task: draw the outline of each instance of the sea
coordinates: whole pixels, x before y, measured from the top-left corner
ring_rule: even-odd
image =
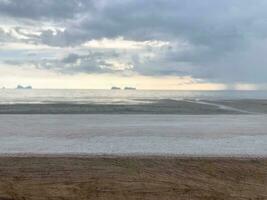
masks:
[[[164,99],[173,100],[218,100],[259,99],[267,99],[267,91],[238,91],[234,90],[214,91],[194,91],[152,90],[94,90],[90,89],[86,90],[74,89],[2,89],[0,92],[0,104],[61,104],[59,103],[66,104],[127,104],[125,105],[150,103],[155,101]]]
[[[218,156],[243,156],[267,157],[267,115],[250,113],[239,109],[215,104],[207,105],[208,101],[200,100],[245,99],[267,99],[267,91],[173,91],[127,90],[69,90],[5,89],[0,91],[0,155],[54,154],[97,155],[163,155]],[[254,105],[259,112],[263,111],[265,103],[260,101],[259,105]],[[186,104],[179,100],[189,100],[184,102],[190,102],[190,100],[199,100],[199,103]],[[148,104],[157,100],[162,103],[156,104]],[[174,103],[167,100],[178,100]]]

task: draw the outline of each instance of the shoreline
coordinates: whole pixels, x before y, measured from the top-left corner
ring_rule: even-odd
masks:
[[[267,160],[267,155],[246,155],[242,154],[224,155],[217,154],[205,155],[183,154],[131,154],[133,153],[126,154],[128,153],[122,154],[99,154],[77,153],[43,153],[0,153],[0,159],[3,158],[80,158],[91,159],[89,158],[98,159],[106,158],[109,159],[118,158],[149,159],[158,159],[162,158],[167,159],[191,159],[218,160],[216,159],[225,160],[231,159],[238,160],[248,160],[252,159],[259,160]]]

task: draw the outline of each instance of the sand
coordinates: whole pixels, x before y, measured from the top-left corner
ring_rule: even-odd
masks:
[[[70,157],[66,156],[52,157],[43,156],[35,157],[27,156],[25,157],[0,157],[0,200],[40,200],[77,199],[81,200],[86,199],[118,200],[123,199],[180,200],[212,200],[247,200],[260,200],[267,199],[267,159],[231,158],[199,158],[165,157],[161,156],[153,157],[104,157],[76,156]]]

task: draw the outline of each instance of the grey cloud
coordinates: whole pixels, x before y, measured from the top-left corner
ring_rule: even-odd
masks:
[[[51,0],[40,1],[28,0],[22,1],[14,0],[9,3],[0,3],[0,11],[2,8],[2,13],[7,15],[21,17],[22,12],[17,9],[23,10],[33,21],[43,16],[56,20],[69,17],[74,20],[62,24],[66,27],[65,31],[56,35],[48,31],[44,31],[41,37],[41,41],[46,42],[51,45],[62,39],[62,44],[68,45],[72,43],[81,42],[92,39],[107,37],[112,38],[122,36],[129,39],[140,40],[150,40],[154,39],[169,40],[175,40],[178,38],[184,38],[196,45],[205,45],[227,50],[232,48],[237,44],[242,41],[247,34],[266,37],[267,28],[262,28],[266,22],[266,18],[265,9],[267,5],[266,1],[259,0],[257,4],[251,5],[251,2],[247,0],[235,0],[215,1],[211,0],[197,1],[192,0],[182,1],[171,0],[167,2],[162,0],[149,0],[145,1],[139,0],[136,1],[132,0],[120,1],[116,0],[111,3],[107,0],[92,1],[80,0],[55,1]],[[256,30],[260,29],[261,34]],[[13,14],[12,10],[15,10]]]
[[[119,69],[116,69],[114,65],[106,61],[107,59],[111,58],[115,58],[119,55],[115,52],[111,51],[109,52],[90,52],[86,54],[80,54],[72,53],[61,59],[50,58],[50,59],[47,58],[39,60],[34,59],[30,59],[24,60],[26,59],[14,60],[5,60],[4,62],[9,65],[15,65],[19,66],[26,65],[33,65],[39,69],[46,69],[56,71],[62,73],[72,74],[79,73],[118,73],[123,71]]]
[[[55,33],[50,30],[43,30],[40,36],[28,35],[31,42],[63,47],[70,46],[78,46],[86,41],[94,39],[124,37],[125,39],[138,41],[153,40],[169,41],[173,47],[156,54],[154,58],[143,59],[142,55],[143,51],[133,53],[129,55],[128,60],[134,67],[132,71],[149,76],[172,75],[190,75],[194,77],[216,82],[267,82],[267,78],[263,75],[267,73],[266,66],[267,62],[265,54],[266,50],[267,26],[267,1],[259,0],[253,3],[249,0],[226,0],[222,1],[206,0],[199,1],[191,0],[171,0],[167,1],[161,0],[127,0],[123,1],[117,0],[112,1],[106,0],[62,0],[58,1],[50,0],[35,1],[31,0],[12,0],[8,1],[0,1],[0,12],[2,16],[19,19],[29,19],[38,22],[42,20],[52,21],[60,24],[66,30]],[[91,59],[72,54],[62,60],[58,63],[55,61],[43,66],[47,68],[62,68],[62,71],[83,72],[97,72],[101,73],[106,70],[112,73],[110,63],[106,63],[104,58],[96,58],[96,55],[91,54]],[[178,43],[182,40],[188,42],[192,48],[181,51]],[[71,63],[75,63],[79,58],[81,62],[80,66],[70,67]],[[118,58],[124,55],[119,53]],[[98,66],[107,66],[102,68]]]
[[[81,56],[80,56],[77,54],[72,53],[70,54],[61,60],[62,63],[76,63],[77,61]]]
[[[0,30],[0,42],[4,43],[8,42],[12,42],[17,41],[17,39],[13,37],[10,33],[5,32],[1,27]]]
[[[17,18],[16,17],[34,20],[43,19],[49,19],[54,20],[70,18],[76,17],[74,16],[84,9],[84,4],[86,4],[90,1],[74,0],[37,0],[22,0],[24,1],[18,0],[7,0],[3,1],[0,1],[0,15],[4,15]]]

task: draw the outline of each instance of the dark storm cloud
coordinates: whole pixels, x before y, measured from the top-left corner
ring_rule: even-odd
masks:
[[[0,15],[19,20],[29,19],[37,23],[49,21],[65,29],[55,32],[51,30],[42,30],[40,35],[29,35],[31,42],[63,47],[78,46],[89,40],[95,39],[123,37],[128,40],[142,41],[151,40],[157,40],[168,41],[172,44],[170,48],[152,58],[144,59],[135,54],[131,55],[129,62],[133,64],[133,71],[146,75],[190,75],[194,77],[216,82],[249,82],[254,83],[261,82],[266,83],[267,63],[267,58],[264,54],[267,44],[267,1],[263,0],[254,1],[248,0],[203,0],[199,1],[193,0],[126,0],[122,1],[96,0],[44,0],[40,1],[30,0],[0,0]],[[61,61],[55,68],[61,67],[65,69],[64,65],[69,65],[69,61],[77,61],[78,57],[73,54]],[[84,64],[79,67],[72,68],[73,72],[90,72],[99,70],[92,70]],[[190,48],[181,51],[178,41],[185,41],[189,44]],[[88,66],[102,65],[94,60],[87,63]],[[103,63],[106,59],[100,59]]]

